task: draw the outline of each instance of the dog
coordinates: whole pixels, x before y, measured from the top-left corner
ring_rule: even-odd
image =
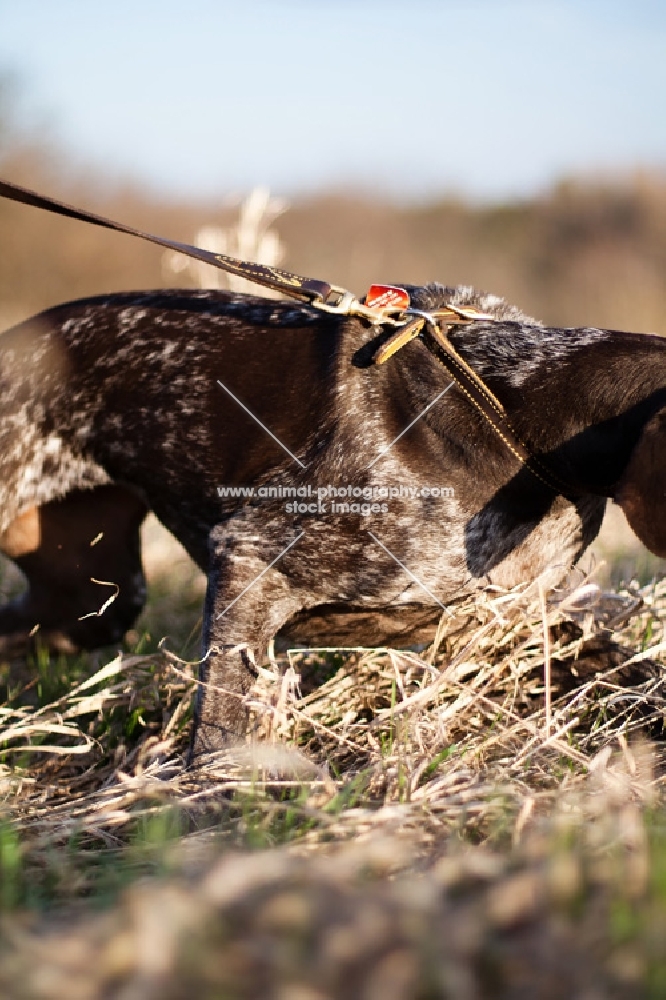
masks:
[[[21,568],[29,584],[25,596],[0,608],[0,636],[20,644],[35,632],[56,648],[89,649],[119,641],[146,602],[138,528],[151,509],[207,575],[202,657],[192,745],[193,759],[244,737],[248,718],[245,700],[267,645],[277,634],[320,644],[407,645],[420,639],[455,601],[486,585],[509,587],[549,571],[554,579],[565,574],[597,535],[608,499],[618,502],[639,539],[658,556],[666,553],[666,344],[658,336],[602,330],[548,328],[497,297],[459,286],[407,287],[413,307],[430,312],[446,303],[490,317],[450,330],[450,342],[506,409],[515,433],[549,474],[537,476],[497,434],[424,343],[415,338],[380,367],[371,361],[384,334],[361,318],[331,314],[298,303],[213,291],[161,291],[112,294],[59,305],[4,333],[0,339],[0,549]]]

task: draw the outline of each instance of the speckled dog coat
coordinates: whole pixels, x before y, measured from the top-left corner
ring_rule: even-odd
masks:
[[[317,643],[408,644],[423,639],[446,605],[488,583],[509,587],[546,571],[562,576],[596,535],[609,496],[621,503],[634,530],[654,552],[666,553],[665,498],[666,345],[658,337],[601,330],[547,328],[501,300],[464,287],[429,286],[409,289],[414,307],[474,306],[496,318],[451,330],[454,346],[503,404],[519,437],[568,489],[566,498],[534,476],[511,454],[421,341],[413,341],[380,368],[368,363],[378,332],[361,319],[322,314],[307,306],[211,291],[164,291],[107,295],[58,306],[5,333],[0,340],[1,547],[25,571],[30,587],[24,598],[0,609],[0,633],[10,641],[25,639],[34,628],[56,646],[90,648],[119,640],[146,600],[137,531],[150,508],[209,576],[204,613],[204,653],[193,743],[195,755],[243,736],[248,722],[244,701],[267,643],[279,633]],[[101,616],[84,617],[107,597],[93,579],[116,583],[118,595]]]

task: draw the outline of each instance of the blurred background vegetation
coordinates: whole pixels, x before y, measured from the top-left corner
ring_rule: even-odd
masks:
[[[594,325],[649,332],[666,331],[666,175],[641,173],[613,179],[589,178],[564,180],[537,199],[502,204],[474,205],[451,199],[416,205],[404,205],[342,190],[297,201],[274,223],[286,248],[285,266],[362,292],[374,281],[466,283],[502,295],[548,323],[573,326]],[[42,308],[79,296],[137,288],[151,288],[187,284],[188,279],[165,270],[159,250],[137,241],[6,202],[0,202],[0,321],[4,327]],[[191,243],[201,225],[229,225],[238,209],[224,202],[168,201],[132,185],[117,186],[90,173],[72,174],[59,153],[33,145],[13,145],[6,137],[0,146],[2,176],[155,233]]]

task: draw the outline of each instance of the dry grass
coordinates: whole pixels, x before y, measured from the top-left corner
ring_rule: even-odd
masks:
[[[663,784],[660,753],[644,739],[659,740],[663,731],[666,582],[609,593],[580,577],[542,601],[537,587],[488,592],[442,619],[434,645],[420,653],[385,650],[294,652],[266,663],[250,699],[256,734],[264,738],[211,757],[197,770],[184,769],[194,668],[166,651],[117,657],[49,703],[30,702],[31,685],[0,707],[2,834],[0,838],[0,907],[5,906],[0,994],[30,997],[272,996],[308,1000],[323,997],[661,996],[666,908],[666,842],[661,831]],[[545,704],[544,669],[551,674],[551,705]],[[117,899],[111,909],[92,917],[90,908]],[[147,873],[163,876],[148,883],[135,880]]]
[[[195,817],[223,795],[252,793],[298,787],[314,828],[305,838],[356,836],[365,824],[374,831],[400,810],[400,823],[411,822],[421,833],[460,828],[482,840],[493,833],[496,822],[521,813],[528,799],[538,811],[585,776],[609,748],[625,747],[634,733],[661,734],[665,703],[661,664],[666,653],[662,622],[666,606],[666,582],[613,594],[586,582],[548,595],[546,614],[552,693],[549,729],[544,684],[544,622],[537,588],[491,591],[458,606],[454,617],[443,616],[434,645],[421,653],[383,649],[348,651],[294,651],[265,665],[249,700],[259,740],[212,757],[195,770],[184,770],[194,670],[166,650],[148,655],[120,655],[50,703],[33,707],[16,694],[0,710],[0,789],[6,813],[28,837],[64,842],[74,834],[120,838],[125,827],[169,802]]]

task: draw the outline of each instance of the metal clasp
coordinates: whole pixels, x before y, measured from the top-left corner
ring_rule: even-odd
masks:
[[[339,286],[331,286],[330,291],[325,299],[320,297],[313,299],[310,303],[313,307],[325,312],[336,315],[351,315],[358,316],[367,320],[374,325],[386,325],[397,326],[404,322],[404,310],[399,310],[394,317],[387,311],[377,310],[362,304],[353,293]]]

